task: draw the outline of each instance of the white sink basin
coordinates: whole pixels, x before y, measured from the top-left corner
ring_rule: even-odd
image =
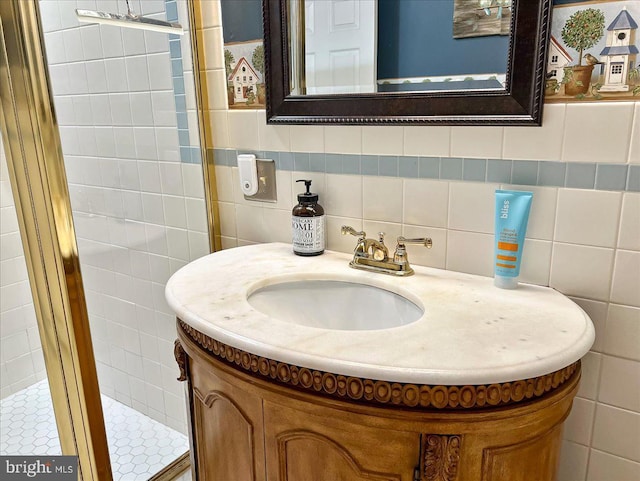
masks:
[[[418,320],[424,313],[423,309],[407,298],[384,289],[364,284],[330,280],[304,280],[274,284],[261,288],[248,295],[248,302],[255,309],[275,319],[295,324],[318,328],[338,330],[372,330],[387,329],[409,324]]]

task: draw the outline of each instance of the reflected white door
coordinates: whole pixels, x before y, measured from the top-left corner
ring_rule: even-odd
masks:
[[[377,0],[305,0],[305,39],[306,85],[308,94],[375,92],[376,64],[377,22],[376,14]]]

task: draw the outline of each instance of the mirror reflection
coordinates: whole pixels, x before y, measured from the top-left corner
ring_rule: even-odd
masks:
[[[288,0],[291,95],[307,95],[441,91],[505,90],[510,40],[511,14],[512,0]]]

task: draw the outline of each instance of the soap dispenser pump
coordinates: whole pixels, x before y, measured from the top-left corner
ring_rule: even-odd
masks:
[[[318,194],[310,192],[310,189],[312,181],[302,179],[295,182],[304,182],[307,191],[298,195],[298,204],[292,209],[292,241],[294,254],[302,256],[313,256],[323,254],[325,247],[325,223],[324,210],[322,206],[318,204]]]

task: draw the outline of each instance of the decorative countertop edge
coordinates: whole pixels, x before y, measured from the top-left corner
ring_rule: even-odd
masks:
[[[399,407],[426,410],[469,410],[508,406],[537,399],[554,391],[575,377],[580,375],[582,365],[579,360],[561,369],[548,374],[531,378],[507,382],[479,385],[438,385],[401,383],[335,374],[330,372],[316,370],[270,359],[230,346],[204,334],[178,318],[177,329],[197,344],[200,348],[229,365],[248,374],[276,382],[289,387],[351,402],[366,402],[374,405]],[[186,379],[185,362],[176,355],[181,371],[180,379]],[[181,352],[180,341],[176,339],[176,353]]]

